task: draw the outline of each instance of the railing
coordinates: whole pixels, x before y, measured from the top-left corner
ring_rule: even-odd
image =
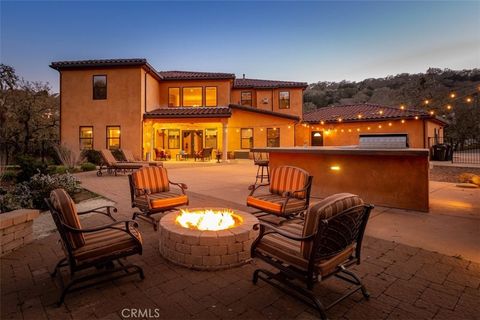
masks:
[[[428,137],[428,144],[431,151],[431,160],[439,160],[450,161],[454,163],[476,164],[480,164],[480,138],[460,139],[448,138],[450,137],[437,136],[439,137]]]

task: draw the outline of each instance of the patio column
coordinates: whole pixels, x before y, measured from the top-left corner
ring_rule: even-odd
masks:
[[[227,148],[228,144],[228,130],[227,125],[224,121],[222,124],[222,129],[223,135],[222,140],[222,144],[223,156],[222,154],[223,161],[227,161],[228,159],[228,152]]]

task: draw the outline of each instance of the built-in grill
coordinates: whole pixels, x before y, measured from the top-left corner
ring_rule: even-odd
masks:
[[[359,148],[374,149],[400,149],[409,147],[408,138],[408,133],[385,133],[383,134],[360,134],[359,139]]]

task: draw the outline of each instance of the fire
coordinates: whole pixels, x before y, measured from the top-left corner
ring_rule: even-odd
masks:
[[[182,226],[186,228],[199,230],[206,231],[204,230],[215,231],[222,230],[234,227],[237,223],[238,225],[241,221],[241,216],[235,215],[233,211],[228,209],[217,210],[209,209],[203,209],[199,210],[190,211],[186,210],[181,210],[181,212],[176,218],[176,222]]]

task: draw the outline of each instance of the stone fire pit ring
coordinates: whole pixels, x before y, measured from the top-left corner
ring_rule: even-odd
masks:
[[[253,226],[258,223],[258,219],[254,216],[248,213],[237,210],[233,210],[235,214],[242,218],[243,223],[232,228],[218,231],[208,231],[194,230],[183,227],[175,221],[180,211],[171,212],[161,218],[159,224],[159,230],[160,238],[159,247],[161,255],[171,262],[182,266],[198,270],[216,270],[234,267],[241,265],[251,260],[251,245],[258,235],[258,230],[253,230]],[[215,210],[220,210],[225,208],[189,208],[190,211],[210,209]]]

